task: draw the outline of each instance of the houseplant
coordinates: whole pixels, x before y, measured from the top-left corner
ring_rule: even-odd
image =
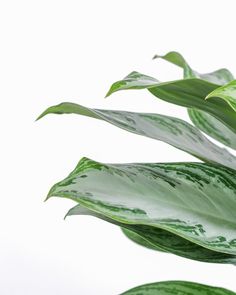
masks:
[[[236,81],[228,70],[222,69],[206,74],[200,74],[193,70],[178,52],[170,52],[163,56],[157,56],[153,58],[161,58],[183,68],[184,78],[180,80],[161,83],[155,78],[136,72],[131,73],[123,79],[113,84],[108,92],[107,97],[116,91],[134,89],[146,89],[158,98],[187,108],[190,118],[195,126],[177,118],[156,114],[94,109],[68,102],[50,107],[41,114],[38,119],[50,113],[59,114],[72,113],[87,116],[104,121],[131,132],[163,141],[196,157],[203,162],[164,163],[103,164],[83,157],[73,171],[63,180],[54,185],[49,192],[47,199],[54,196],[71,199],[77,203],[66,215],[90,215],[120,226],[127,237],[131,240],[145,247],[174,254],[191,259],[205,262],[218,263],[236,264],[236,222],[235,218],[236,200],[236,157],[224,148],[220,147],[209,140],[201,131],[232,149],[236,149]],[[206,294],[206,287],[197,286],[195,291],[192,283],[181,282],[179,288],[191,288],[194,294]],[[176,282],[157,283],[150,292],[150,285],[141,288],[149,288],[149,293],[140,294],[163,294],[158,291],[160,284],[169,284],[167,289],[176,288]],[[220,294],[234,294],[230,291],[213,289]],[[130,294],[137,294],[132,289]]]

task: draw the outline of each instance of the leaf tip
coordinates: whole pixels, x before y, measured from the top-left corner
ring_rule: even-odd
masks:
[[[41,119],[41,118],[45,116],[44,112],[40,114],[35,120],[35,122],[36,122]]]
[[[48,108],[39,115],[35,120],[35,122],[39,120],[48,114],[49,114],[52,107],[50,107]]]
[[[49,193],[44,200],[45,203],[51,196]]]
[[[108,92],[106,94],[104,98],[107,99],[105,98],[109,97],[112,93],[111,87]]]
[[[56,195],[53,194],[55,185],[49,190],[49,191],[44,201],[45,202],[50,198]]]
[[[155,54],[152,58],[152,60],[162,57],[159,55]]]

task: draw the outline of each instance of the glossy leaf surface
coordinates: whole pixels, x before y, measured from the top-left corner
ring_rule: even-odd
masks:
[[[218,120],[214,117],[207,113],[196,109],[189,109],[188,112],[190,118],[194,124],[201,130],[213,138],[230,147],[236,150],[236,134],[233,132]],[[211,73],[204,74],[200,74],[193,70],[182,56],[177,52],[170,52],[163,56],[159,56],[157,55],[153,58],[161,58],[174,64],[182,68],[184,72],[184,78],[190,78],[194,77],[202,79],[220,85],[224,85],[230,83],[234,79],[233,75],[226,69],[220,69]],[[235,93],[233,95],[235,98]],[[232,83],[235,84],[235,82]]]
[[[76,206],[69,210],[66,216],[79,215],[89,215],[103,220],[121,227],[123,232],[129,239],[138,244],[147,248],[158,251],[171,253],[182,257],[194,260],[205,262],[215,263],[230,264],[236,264],[236,256],[231,255],[210,250],[200,246],[167,231],[157,228],[150,226],[127,224],[114,220],[97,212],[88,209],[80,205],[76,205]]]
[[[209,286],[191,282],[181,281],[165,281],[163,282],[153,283],[140,286],[131,289],[121,294],[122,295],[235,295],[236,293],[226,289],[222,288]]]
[[[133,72],[122,80],[114,83],[108,92],[107,97],[116,91],[128,89],[147,89],[155,96],[165,101],[189,108],[193,108],[204,111],[212,115],[233,131],[236,132],[236,112],[232,105],[228,104],[225,100],[219,97],[212,97],[211,99],[205,100],[208,95],[219,87],[219,85],[203,80],[196,78],[192,78],[168,82],[161,83],[153,78],[149,77],[149,85],[143,85],[143,78],[147,76],[137,72]]]
[[[170,232],[201,246],[214,251],[236,255],[236,221],[235,217],[236,201],[236,182],[234,170],[217,165],[197,163],[179,163],[157,164],[148,163],[124,164],[103,164],[89,159],[83,158],[71,174],[64,180],[54,185],[48,194],[48,198],[54,196],[72,199],[82,206],[106,216],[111,219],[127,224],[135,224],[153,226]]]
[[[191,154],[206,162],[215,162],[231,168],[236,169],[236,157],[235,157],[227,151],[215,145],[199,132],[198,129],[183,120],[172,117],[157,114],[139,113],[120,111],[92,109],[77,104],[69,103],[63,103],[58,105],[48,108],[39,118],[51,113],[57,114],[70,113],[78,114],[100,119],[133,133],[149,137],[163,141],[175,147]]]

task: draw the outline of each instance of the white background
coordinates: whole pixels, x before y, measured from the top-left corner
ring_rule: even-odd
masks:
[[[92,107],[162,113],[177,116],[188,120],[185,109],[160,101],[146,91],[134,91],[120,92],[107,99],[103,98],[111,83],[136,70],[157,77],[160,81],[179,78],[182,71],[162,61],[151,61],[152,56],[156,53],[163,54],[171,50],[179,50],[197,71],[206,72],[225,66],[236,73],[235,13],[236,1],[219,1],[137,1],[130,0],[110,1],[70,1],[43,1],[15,1],[7,0],[0,3],[0,35],[1,163],[0,248],[0,295],[79,295],[114,295],[140,284],[165,280],[187,280],[225,287],[236,291],[236,267],[210,264],[192,261],[172,255],[147,250],[128,241],[117,227],[90,217],[73,217],[63,220],[64,214],[74,205],[71,201],[54,198],[45,203],[43,201],[51,185],[65,177],[75,166],[82,155],[103,162],[124,162],[195,161],[196,159],[163,143],[128,133],[108,124],[89,118],[70,115],[59,116],[51,115],[38,122],[33,121],[48,106],[64,101],[72,101]]]

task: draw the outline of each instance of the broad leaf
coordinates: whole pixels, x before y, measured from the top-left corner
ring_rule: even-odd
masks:
[[[199,132],[197,128],[182,120],[172,117],[157,114],[139,113],[109,110],[103,110],[87,108],[78,104],[68,103],[63,103],[49,108],[38,117],[40,118],[51,113],[57,114],[70,113],[84,115],[103,120],[116,126],[131,132],[163,141],[175,147],[191,154],[206,162],[215,162],[231,168],[236,169],[236,158],[227,151],[215,145]]]
[[[201,130],[213,138],[230,147],[236,149],[236,134],[233,132],[218,120],[216,118],[205,112],[194,109],[189,109],[188,112],[190,118],[195,125]],[[190,78],[194,77],[209,81],[210,82],[221,85],[224,85],[230,82],[234,79],[233,75],[226,69],[220,69],[211,73],[205,74],[200,74],[195,71],[191,68],[183,57],[177,52],[170,52],[163,56],[159,56],[157,55],[153,58],[161,58],[174,64],[184,69],[184,78]]]
[[[223,288],[215,287],[210,286],[196,283],[183,281],[165,281],[163,282],[151,283],[133,288],[119,295],[179,295],[177,294],[182,295],[186,294],[191,295],[235,295],[236,293],[229,290]]]
[[[214,251],[236,255],[236,222],[235,218],[236,200],[236,186],[235,171],[218,165],[197,163],[179,163],[157,164],[148,163],[126,164],[103,164],[89,159],[83,158],[72,173],[64,180],[54,185],[48,194],[48,198],[54,196],[72,199],[88,209],[93,210],[111,219],[127,224],[134,224],[151,226],[168,231],[201,246]]]
[[[231,101],[231,104],[228,103],[229,99],[226,101],[220,96],[212,97],[206,101],[207,96],[219,87],[219,85],[203,80],[197,78],[193,78],[161,83],[153,78],[149,77],[148,83],[144,84],[142,80],[148,80],[147,76],[137,72],[133,72],[122,80],[114,83],[108,92],[107,97],[116,91],[128,89],[147,89],[154,95],[162,100],[182,106],[197,109],[208,113],[213,116],[234,132],[236,132],[236,114],[233,102]],[[231,100],[235,100],[233,97]]]
[[[125,235],[130,239],[138,244],[150,249],[156,250],[158,251],[171,253],[182,257],[194,260],[205,262],[215,263],[232,264],[236,264],[236,256],[228,254],[218,252],[210,250],[193,243],[170,232],[151,226],[138,225],[130,224],[126,224],[112,219],[99,213],[81,206],[82,205],[77,205],[68,211],[66,216],[79,215],[90,215],[94,217],[99,218],[110,223],[120,226]]]

